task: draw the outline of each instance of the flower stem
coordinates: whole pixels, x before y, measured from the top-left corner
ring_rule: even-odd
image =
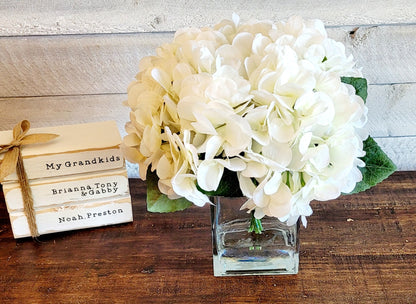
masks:
[[[262,226],[261,219],[259,219],[255,218],[254,213],[254,211],[251,212],[251,217],[250,226],[248,230],[248,232],[253,232],[256,234],[261,234],[263,231],[264,230]]]

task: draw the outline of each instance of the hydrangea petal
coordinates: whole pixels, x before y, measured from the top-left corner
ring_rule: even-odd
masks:
[[[209,160],[205,160],[201,162],[198,168],[197,179],[198,185],[203,189],[207,191],[214,191],[217,189],[224,171],[224,167],[218,162],[213,159]]]

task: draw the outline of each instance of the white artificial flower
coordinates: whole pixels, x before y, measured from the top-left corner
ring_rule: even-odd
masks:
[[[218,187],[225,168],[236,172],[241,171],[245,169],[246,165],[240,158],[224,159],[219,159],[209,158],[200,162],[198,168],[197,177],[198,185],[203,189],[207,191],[215,191]]]
[[[255,217],[273,216],[293,224],[301,217],[303,224],[312,212],[310,205],[311,200],[326,200],[335,198],[342,193],[351,191],[362,178],[359,168],[365,165],[360,159],[364,154],[362,141],[369,135],[363,127],[367,120],[367,108],[351,86],[341,82],[341,76],[361,77],[361,71],[355,67],[353,56],[347,55],[344,45],[329,38],[321,21],[317,20],[306,21],[299,17],[293,17],[281,22],[251,20],[243,23],[236,14],[231,20],[224,20],[213,27],[183,29],[176,32],[173,41],[158,48],[156,55],[142,58],[136,80],[129,85],[126,105],[131,108],[130,121],[126,126],[127,135],[123,141],[122,149],[128,160],[139,163],[140,175],[145,180],[148,169],[157,173],[159,190],[170,198],[184,197],[200,207],[210,200],[199,190],[216,191],[226,171],[236,172],[241,192],[248,200],[242,207],[254,212]]]
[[[245,196],[249,198],[242,208],[246,208],[250,210],[255,210],[254,214],[256,218],[261,218],[264,216],[282,217],[287,215],[291,209],[291,204],[292,194],[288,186],[282,182],[281,173],[269,171],[267,175],[263,178],[257,187],[253,187],[251,181],[246,177],[240,177],[240,185]]]

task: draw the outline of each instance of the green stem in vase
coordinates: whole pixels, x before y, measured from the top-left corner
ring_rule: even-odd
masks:
[[[251,217],[250,226],[248,230],[248,232],[253,232],[256,234],[261,234],[263,231],[264,230],[260,219],[255,218],[254,213],[254,211],[251,212]]]

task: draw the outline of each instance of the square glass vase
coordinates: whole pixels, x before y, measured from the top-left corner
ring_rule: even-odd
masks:
[[[264,217],[262,220],[263,231],[260,235],[253,232],[248,232],[252,215],[245,210],[240,210],[241,206],[247,201],[247,197],[224,197],[216,196],[211,198],[212,203],[211,207],[213,258],[213,264],[214,276],[270,275],[298,274],[299,264],[299,220],[296,224],[289,226],[273,217]]]

